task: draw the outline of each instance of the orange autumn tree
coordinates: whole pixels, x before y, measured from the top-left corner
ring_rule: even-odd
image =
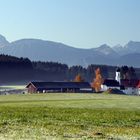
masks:
[[[101,73],[100,68],[97,68],[95,71],[95,78],[92,83],[91,85],[93,89],[94,88],[96,92],[99,92],[101,89],[101,84],[103,83],[103,79]]]
[[[76,75],[76,76],[74,80],[74,82],[84,82],[84,80],[80,74]]]

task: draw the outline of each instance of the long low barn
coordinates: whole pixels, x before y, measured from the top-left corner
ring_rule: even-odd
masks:
[[[89,83],[87,82],[31,82],[25,87],[28,89],[28,93],[38,93],[53,92],[92,92],[92,89]]]

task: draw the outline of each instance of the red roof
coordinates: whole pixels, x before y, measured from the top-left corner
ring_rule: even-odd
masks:
[[[140,80],[138,80],[137,87],[138,88],[140,88]]]
[[[140,87],[140,80],[134,79],[129,80],[127,79],[122,79],[121,81],[121,85],[125,86],[126,87],[132,87],[137,88],[135,87]]]

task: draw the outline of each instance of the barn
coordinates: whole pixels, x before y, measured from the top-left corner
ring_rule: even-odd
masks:
[[[92,89],[89,83],[87,82],[31,82],[25,87],[28,89],[28,93],[38,93],[53,92],[92,92]]]

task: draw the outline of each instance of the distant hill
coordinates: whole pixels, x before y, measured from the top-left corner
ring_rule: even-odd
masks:
[[[4,36],[0,35],[0,48],[4,47],[8,45],[9,45],[9,43]]]
[[[83,49],[77,48],[60,43],[51,41],[47,41],[38,39],[23,39],[15,41],[10,43],[2,36],[0,36],[0,53],[2,54],[6,54],[19,57],[28,57],[30,60],[35,61],[51,61],[63,63],[70,65],[78,65],[87,66],[90,64],[96,64],[117,65],[125,65],[127,64],[129,66],[133,65],[137,67],[140,67],[140,63],[138,62],[140,57],[140,42],[136,42],[132,41],[128,42],[129,43],[124,46],[122,46],[118,45],[114,47],[111,47],[105,44],[100,46],[100,47],[88,49]]]
[[[33,76],[33,69],[32,62],[27,58],[19,58],[7,55],[0,55],[0,84],[9,83],[7,82],[23,81],[29,79]]]
[[[133,54],[138,53],[140,53],[140,42],[130,41],[124,46],[118,45],[112,48],[115,50],[115,51],[121,55],[124,55],[132,53],[132,54],[135,53]]]
[[[140,53],[132,53],[124,55],[119,58],[119,61],[121,65],[125,65],[124,64],[129,66],[140,67]]]

